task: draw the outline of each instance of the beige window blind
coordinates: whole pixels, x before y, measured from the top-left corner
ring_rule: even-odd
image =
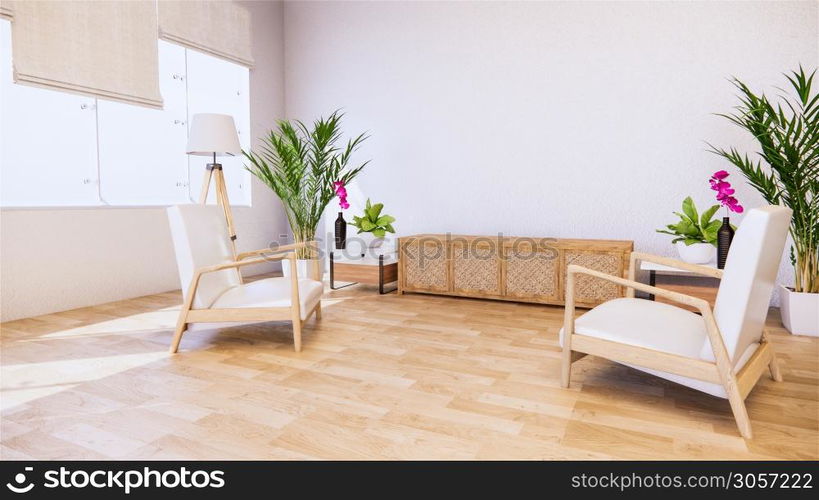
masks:
[[[12,19],[12,53],[15,82],[40,86],[151,107],[162,107],[162,99],[159,89],[157,35],[157,10],[154,0],[122,1],[4,1],[2,11]]]
[[[159,34],[160,38],[229,60],[248,67],[253,67],[251,49],[251,21],[249,11],[232,1],[194,0],[187,1],[171,0],[158,0],[159,20]]]

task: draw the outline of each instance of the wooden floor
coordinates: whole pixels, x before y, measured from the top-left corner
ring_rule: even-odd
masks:
[[[290,323],[267,323],[187,333],[179,355],[166,354],[181,298],[180,293],[168,293],[2,324],[0,359],[2,366],[2,426],[0,430],[0,459],[734,459],[819,459],[819,340],[787,335],[774,311],[768,323],[784,371],[785,383],[774,383],[765,376],[747,400],[755,438],[748,442],[739,436],[727,402],[604,360],[586,357],[574,366],[571,390],[560,389],[558,334],[563,308],[419,295],[378,295],[373,287],[358,286],[326,294],[322,322],[308,321],[303,353],[293,352]]]

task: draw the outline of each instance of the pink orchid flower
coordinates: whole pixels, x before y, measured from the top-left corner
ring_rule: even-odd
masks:
[[[711,179],[711,189],[722,193],[724,192],[732,195],[734,191],[731,187],[730,183],[724,181],[720,181],[716,182]]]
[[[718,201],[730,211],[737,213],[742,213],[744,209],[733,195],[735,192],[730,183],[724,180],[729,174],[726,170],[721,170],[714,173],[709,180],[712,190],[717,191],[716,198]]]
[[[741,213],[745,210],[744,209],[738,202],[734,197],[729,197],[726,201],[727,205],[729,209],[730,210],[736,213]]]
[[[346,199],[348,194],[346,190],[345,185],[343,181],[334,181],[333,184],[336,196],[339,198],[339,204],[341,209],[348,209],[350,206]]]

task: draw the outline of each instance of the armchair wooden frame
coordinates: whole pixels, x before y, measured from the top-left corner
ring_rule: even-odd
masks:
[[[702,299],[640,283],[634,279],[638,261],[649,261],[717,278],[722,278],[722,270],[687,263],[673,259],[636,252],[630,254],[630,266],[627,279],[606,274],[576,265],[569,265],[567,271],[561,384],[565,388],[569,387],[571,364],[588,354],[619,362],[631,364],[712,383],[721,384],[724,388],[741,435],[747,439],[752,439],[752,431],[744,400],[767,367],[773,380],[782,382],[782,376],[773,349],[764,332],[759,347],[738,373],[734,373],[733,367],[710,304]],[[649,293],[696,308],[702,315],[715,360],[711,362],[577,334],[574,333],[575,310],[574,299],[574,284],[576,274],[584,274],[612,282],[625,287],[627,297],[634,298],[636,290]]]
[[[172,354],[177,352],[182,337],[189,323],[204,322],[230,322],[292,320],[295,351],[301,352],[301,330],[304,322],[301,318],[296,254],[294,250],[311,246],[316,253],[319,247],[315,241],[311,241],[282,246],[275,249],[268,248],[241,253],[237,256],[236,261],[200,268],[196,270],[189,286],[188,292],[179,315],[175,331],[169,351]],[[279,260],[289,260],[291,288],[291,305],[287,307],[196,309],[191,308],[200,279],[205,274],[228,269],[236,269],[240,274],[240,268],[245,266],[270,262]],[[321,282],[321,272],[319,259],[314,259],[310,270],[311,278]],[[305,317],[315,313],[315,319],[321,319],[321,301],[319,300],[312,310]]]

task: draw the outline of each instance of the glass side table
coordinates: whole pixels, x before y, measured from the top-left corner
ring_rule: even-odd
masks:
[[[351,257],[330,252],[330,289],[335,290],[358,284],[378,285],[380,295],[397,291],[398,269],[397,252],[393,251],[371,256],[363,254]],[[385,292],[385,284],[396,283],[395,287]],[[343,285],[336,286],[336,281],[347,282]]]
[[[709,302],[713,308],[719,285],[718,279],[702,275],[689,271],[647,261],[640,261],[640,269],[649,272],[649,285],[666,289],[703,299]],[[657,283],[657,277],[680,277],[684,283]],[[660,298],[660,302],[667,302],[673,305],[691,310],[695,312],[693,308]],[[717,269],[716,261],[703,265]],[[647,299],[655,301],[655,296],[651,293]]]

